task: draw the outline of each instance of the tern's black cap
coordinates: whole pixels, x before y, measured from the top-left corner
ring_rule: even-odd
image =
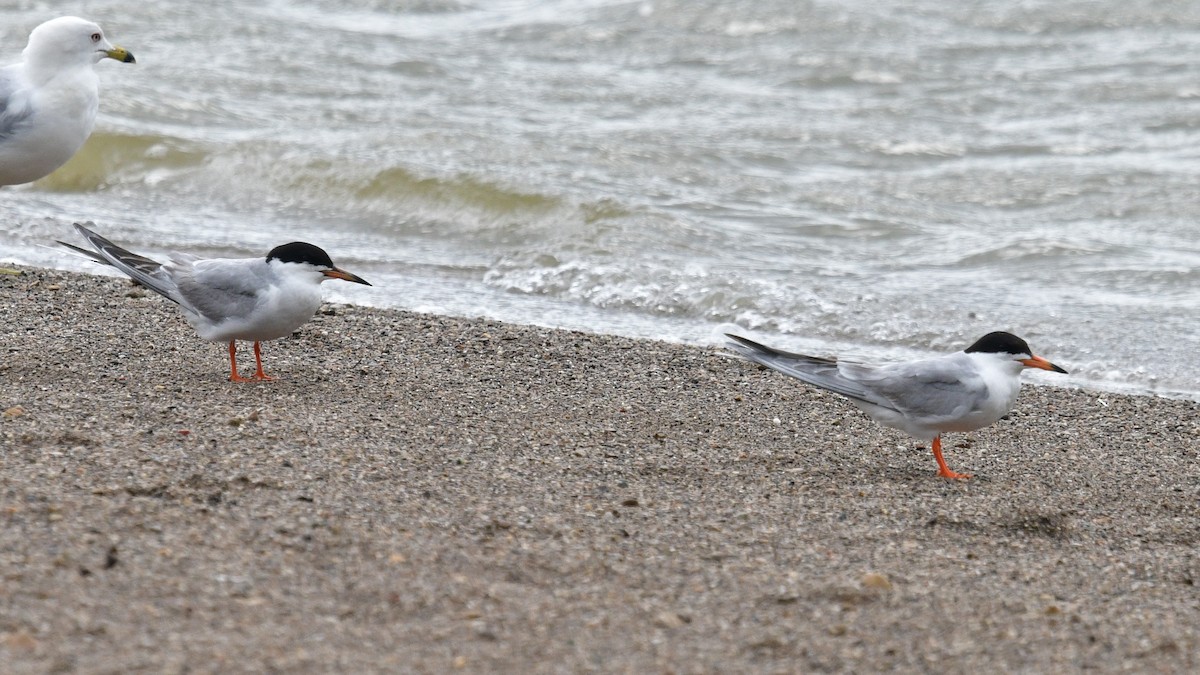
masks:
[[[276,247],[269,252],[266,261],[277,260],[286,263],[307,263],[319,267],[333,269],[334,265],[329,255],[322,249],[314,245],[303,242],[293,242]]]
[[[1010,333],[999,331],[985,335],[965,350],[968,354],[975,352],[1032,356],[1032,352],[1025,340]]]

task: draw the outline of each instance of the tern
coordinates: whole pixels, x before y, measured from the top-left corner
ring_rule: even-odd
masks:
[[[971,475],[952,472],[943,458],[940,439],[942,433],[974,431],[996,422],[1012,410],[1020,388],[1020,374],[1024,369],[1033,368],[1063,373],[1067,371],[1032,353],[1025,340],[1006,332],[991,332],[963,351],[943,356],[906,362],[878,365],[784,352],[736,335],[726,334],[732,341],[728,346],[745,358],[818,387],[843,395],[878,423],[903,431],[921,440],[932,441],[932,451],[939,467],[937,476],[952,479],[969,479]]]
[[[80,18],[67,16],[50,20],[34,28],[22,53],[22,61],[0,68],[0,185],[13,185],[35,181],[53,172],[73,156],[88,138],[93,128],[99,101],[95,64],[106,58],[125,63],[135,63],[135,57],[125,49],[111,44],[97,24]]]
[[[239,382],[274,379],[264,374],[259,342],[285,337],[310,320],[319,308],[322,300],[319,286],[325,279],[340,279],[370,286],[368,282],[335,266],[327,253],[311,243],[295,242],[275,247],[263,258],[231,259],[200,259],[190,255],[174,254],[170,263],[161,263],[123,249],[77,222],[75,228],[95,250],[91,251],[62,241],[58,243],[95,260],[115,267],[141,284],[178,304],[185,318],[203,339],[216,342],[227,342],[231,369],[230,381]],[[236,340],[252,341],[257,368],[254,378],[244,378],[237,373]]]

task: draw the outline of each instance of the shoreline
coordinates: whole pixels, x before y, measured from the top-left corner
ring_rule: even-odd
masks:
[[[616,333],[595,332],[568,326],[529,324],[481,315],[461,315],[346,301],[345,299],[326,300],[327,305],[345,305],[367,309],[433,316],[470,321],[487,321],[527,327],[531,329],[559,330],[651,342],[679,345],[703,350],[722,349],[721,345],[695,340]],[[1128,386],[1100,379],[1082,379],[1073,370],[1071,384],[1063,385],[1050,380],[1027,381],[1031,386],[1047,386],[1063,389],[1077,389],[1094,393],[1127,396],[1143,396],[1200,403],[1200,390],[1158,390],[1142,387]],[[7,269],[28,271],[42,269],[59,273],[125,279],[129,278],[113,270],[113,274],[105,274],[98,271],[107,268],[94,266],[95,270],[51,266],[45,267],[21,263],[0,261],[0,270]],[[906,358],[921,358],[920,352]],[[746,331],[754,340],[754,331]],[[859,352],[851,350],[850,354],[858,356]],[[79,258],[90,265],[90,260]],[[937,354],[931,352],[924,355],[932,356]],[[969,338],[962,345],[969,344]],[[729,328],[737,328],[730,323]],[[772,346],[780,346],[771,341]]]
[[[4,326],[0,406],[0,570],[0,658],[17,672],[229,670],[475,672],[777,671],[1190,670],[1200,650],[1194,586],[1200,575],[1200,402],[1027,384],[1011,416],[987,429],[944,439],[949,466],[977,477],[965,482],[939,480],[928,447],[879,426],[839,398],[709,348],[351,305],[328,305],[293,337],[263,344],[264,365],[276,382],[230,384],[223,346],[201,341],[169,302],[118,278],[22,267],[22,275],[0,275],[0,325]]]

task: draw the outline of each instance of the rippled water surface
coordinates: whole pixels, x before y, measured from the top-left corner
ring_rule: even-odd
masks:
[[[1015,331],[1085,386],[1200,396],[1200,5],[1142,0],[1087,2],[806,2],[798,0],[610,2],[600,0],[235,2],[205,3],[62,3],[65,10],[100,21],[112,40],[136,53],[138,65],[101,63],[102,100],[97,132],[73,162],[35,185],[0,189],[0,260],[81,269],[88,265],[44,246],[69,235],[72,220],[90,220],[114,240],[151,255],[177,249],[205,255],[248,256],[293,239],[312,240],[375,287],[326,286],[338,300],[703,343],[735,325],[781,347],[882,358],[957,349],[994,328]],[[63,11],[23,2],[0,8],[2,61],[14,61],[31,27]]]

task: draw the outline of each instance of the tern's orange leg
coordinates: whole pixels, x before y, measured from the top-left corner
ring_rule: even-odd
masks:
[[[941,449],[940,435],[934,438],[932,445],[932,450],[939,467],[937,476],[950,479],[967,479],[971,478],[971,474],[962,474],[951,471],[948,467],[943,457]]]
[[[237,382],[249,382],[253,379],[241,377],[238,373],[236,359],[236,344],[234,340],[230,340],[228,349],[231,365],[231,370],[230,381]]]
[[[255,379],[262,380],[271,380],[275,378],[266,375],[263,369],[261,359],[260,343],[255,340],[253,347],[257,367],[255,377]]]

